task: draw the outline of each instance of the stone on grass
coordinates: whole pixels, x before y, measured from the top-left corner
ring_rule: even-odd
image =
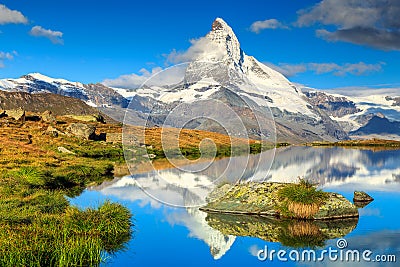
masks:
[[[75,155],[75,153],[69,150],[64,147],[60,146],[62,147],[58,147],[58,151],[62,153],[68,154],[72,154]]]
[[[56,121],[56,119],[54,115],[52,115],[52,112],[48,110],[47,110],[41,114],[41,118],[44,122],[51,123],[55,123]]]
[[[67,131],[73,135],[74,136],[88,140],[94,140],[95,138],[95,133],[96,127],[92,125],[89,125],[81,123],[72,123],[67,127]]]
[[[20,108],[8,110],[5,111],[5,114],[9,117],[13,118],[14,120],[24,122],[25,120],[25,110],[23,110],[20,106]]]

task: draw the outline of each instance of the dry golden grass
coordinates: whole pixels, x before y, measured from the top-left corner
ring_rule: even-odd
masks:
[[[131,126],[127,126],[124,130],[124,134],[131,134],[135,136],[140,143],[153,146],[156,149],[162,149],[162,141],[167,147],[177,143],[177,139],[181,148],[191,148],[198,147],[203,139],[211,139],[218,146],[238,146],[259,143],[259,141],[255,140],[240,138],[230,137],[227,135],[213,132],[198,130],[167,128],[147,128]]]
[[[81,157],[59,153],[57,147],[62,146],[73,151],[79,150],[83,147],[88,150],[93,149],[122,149],[121,144],[108,144],[104,142],[87,141],[64,135],[53,137],[47,134],[46,131],[50,124],[40,121],[27,121],[24,123],[16,122],[11,119],[0,118],[0,165],[2,170],[10,170],[25,166],[52,168],[67,167],[71,165],[88,164],[99,164],[96,159],[92,159],[87,157]],[[149,128],[145,129],[137,126],[131,126],[124,128],[119,124],[105,124],[97,122],[85,122],[88,124],[96,126],[96,134],[104,133],[123,134],[132,134],[139,144],[144,144],[147,146],[151,146],[156,150],[162,150],[161,136],[167,145],[175,144],[178,138],[179,148],[198,148],[202,140],[207,139],[211,139],[218,148],[235,147],[258,143],[260,141],[237,138],[230,138],[229,136],[212,132],[197,130],[166,128]],[[164,169],[173,167],[169,161],[161,159],[153,162],[152,164],[144,160],[137,159],[144,162],[138,166],[130,166],[131,170],[143,171],[157,169]],[[66,132],[66,129],[71,123],[82,122],[73,118],[64,116],[57,116],[58,123],[53,126],[62,132]],[[116,168],[116,175],[128,174],[127,168],[119,162],[120,167]],[[187,164],[187,161],[182,161],[182,164]],[[31,116],[36,114],[27,114]]]
[[[369,150],[373,151],[394,150],[395,150],[399,149],[400,145],[400,141],[393,140],[373,139],[365,139],[361,140],[347,140],[335,142],[317,142],[307,143],[306,145],[316,146],[319,147],[319,146],[324,147],[339,146],[345,148],[353,148]]]
[[[310,204],[306,204],[295,202],[289,202],[288,205],[288,210],[293,213],[299,218],[310,218],[318,212],[319,208],[320,205],[315,203]]]

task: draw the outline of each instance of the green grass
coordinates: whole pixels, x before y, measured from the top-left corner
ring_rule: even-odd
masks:
[[[114,177],[113,170],[115,165],[124,163],[122,144],[107,143],[102,141],[83,140],[72,136],[59,134],[58,136],[48,135],[46,131],[50,124],[37,120],[15,124],[12,120],[0,128],[0,266],[95,266],[106,259],[107,255],[121,249],[131,237],[132,227],[132,219],[129,210],[120,205],[107,202],[96,209],[80,210],[71,206],[66,197],[78,196],[87,186],[100,183]],[[120,128],[99,123],[95,124],[101,132],[120,132]],[[73,121],[68,118],[63,118],[64,123],[58,122],[55,127],[62,132]],[[64,147],[76,154],[61,153],[57,147]],[[31,136],[29,145],[26,141],[27,136]]]
[[[0,201],[1,212],[0,231],[0,266],[96,266],[107,259],[107,255],[123,248],[125,243],[131,238],[132,228],[131,214],[128,209],[119,204],[106,202],[96,209],[80,210],[74,207],[70,207],[65,199],[58,205],[54,203],[60,201],[61,195],[47,194],[43,192],[32,201],[27,201],[23,198],[13,201]],[[4,208],[13,208],[11,214]]]
[[[19,169],[19,170],[15,172],[15,177],[21,181],[22,181],[32,186],[42,186],[46,183],[44,174],[38,170],[32,167],[28,166],[27,167],[23,167]]]
[[[64,195],[78,195],[89,183],[102,181],[108,177],[112,177],[112,166],[100,161],[99,165],[79,164],[62,166],[57,168],[38,166],[23,166],[18,169],[4,170],[0,175],[0,266],[96,266],[107,259],[108,255],[120,250],[131,237],[132,229],[132,217],[128,209],[119,204],[106,202],[96,209],[79,210],[75,207],[71,207]]]
[[[278,196],[282,203],[279,208],[284,217],[310,218],[318,211],[318,209],[328,197],[327,193],[321,190],[317,189],[315,185],[308,181],[304,179],[299,179],[299,183],[295,184],[289,184],[278,191]]]
[[[199,147],[181,147],[177,149],[169,151],[164,151],[159,149],[153,148],[147,148],[147,154],[154,154],[156,159],[165,158],[167,154],[168,156],[177,157],[181,155],[191,160],[195,160],[201,157],[214,157],[220,158],[225,157],[238,156],[243,155],[248,153],[252,154],[256,154],[260,153],[265,150],[273,148],[273,146],[269,146],[258,143],[253,143],[246,146],[244,145],[231,147],[230,145],[218,145],[215,152],[214,147],[208,148],[210,149],[205,148],[201,150]]]
[[[300,179],[298,184],[290,184],[279,190],[278,195],[281,199],[285,199],[289,201],[298,203],[307,204],[322,203],[327,198],[327,193],[321,190],[317,189],[315,185],[308,181],[304,179]]]

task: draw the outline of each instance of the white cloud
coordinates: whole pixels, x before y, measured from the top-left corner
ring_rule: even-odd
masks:
[[[113,87],[124,88],[137,88],[140,86],[148,79],[153,75],[163,70],[159,67],[155,67],[150,71],[144,68],[141,69],[138,74],[133,73],[131,74],[122,75],[115,79],[107,79],[102,82],[104,85]]]
[[[367,2],[363,0],[323,0],[310,9],[302,10],[299,11],[299,17],[297,23],[300,26],[309,26],[317,22],[320,22],[326,25],[337,25],[342,28],[363,27],[368,27],[374,25],[375,22],[380,19],[380,13],[385,1],[381,0],[373,0]]]
[[[63,34],[62,32],[58,31],[54,31],[49,29],[45,29],[40,26],[33,26],[29,33],[33,36],[38,37],[43,37],[47,38],[54,44],[63,44],[64,42],[62,38]]]
[[[378,88],[354,86],[355,87],[346,87],[329,89],[329,92],[335,93],[347,96],[359,97],[363,97],[373,95],[380,95],[395,96],[399,96],[400,94],[400,87],[394,88],[396,87],[390,88]]]
[[[102,82],[104,85],[117,88],[136,89],[143,85],[144,83],[148,86],[152,86],[154,85],[159,86],[175,84],[182,81],[187,65],[183,63],[182,65],[178,65],[165,69],[160,68],[162,67],[155,67],[150,71],[146,69],[142,68],[139,72],[139,74],[131,73],[133,74],[122,75],[115,79],[107,79]]]
[[[0,51],[0,58],[1,60],[6,59],[11,60],[14,58],[14,54],[17,52],[10,53],[8,52],[4,52]]]
[[[273,64],[269,62],[264,62],[264,64],[277,71],[284,75],[284,76],[289,77],[294,76],[299,73],[302,73],[307,71],[307,65],[305,64],[293,64],[281,63],[277,65]]]
[[[198,59],[203,55],[207,54],[207,59],[213,59],[211,58],[218,59],[224,53],[221,47],[217,45],[211,41],[206,37],[202,37],[202,38],[190,40],[191,45],[188,50],[184,51],[176,51],[175,49],[169,54],[163,56],[166,57],[167,63],[171,63],[175,64],[179,63],[188,62]]]
[[[400,0],[395,0],[323,0],[311,8],[298,11],[299,16],[296,25],[301,27],[308,26],[318,23],[325,25],[332,25],[337,28],[331,31],[325,29],[321,29],[316,31],[318,37],[331,41],[342,41],[375,47],[384,50],[400,50],[400,23],[398,16],[400,13]]]
[[[28,19],[20,12],[16,10],[11,10],[4,5],[0,4],[0,25],[9,24],[20,24],[18,23],[26,24],[28,21]]]
[[[262,250],[262,248],[261,248],[257,245],[253,245],[249,247],[249,253],[253,256],[257,257],[260,250]]]
[[[297,74],[306,72],[311,71],[317,74],[324,74],[331,73],[337,76],[354,75],[366,75],[370,73],[382,71],[382,66],[386,63],[381,62],[374,64],[367,64],[363,62],[357,63],[346,63],[340,65],[336,63],[308,63],[294,64],[282,63],[275,65],[271,63],[264,63],[272,68],[289,77]]]
[[[17,52],[16,51],[10,52],[12,53],[0,51],[0,68],[4,68],[5,67],[4,60],[12,60],[15,58],[13,57],[17,55]]]
[[[166,64],[177,64],[175,65],[164,69],[160,67],[155,67],[151,70],[141,69],[138,74],[134,73],[130,74],[122,75],[115,79],[107,79],[102,82],[104,85],[118,88],[135,89],[139,87],[144,83],[149,86],[156,85],[161,86],[175,84],[183,80],[188,62],[198,59],[205,62],[219,60],[223,55],[224,51],[222,47],[215,44],[206,37],[202,37],[202,38],[190,40],[191,46],[185,51],[177,51],[174,49],[171,53],[162,55],[166,58]]]
[[[260,21],[256,21],[250,26],[250,30],[258,34],[259,33],[263,30],[266,29],[289,29],[289,27],[287,26],[275,19],[266,19],[268,20]]]

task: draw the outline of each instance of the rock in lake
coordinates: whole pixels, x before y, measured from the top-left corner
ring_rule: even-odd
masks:
[[[363,208],[373,201],[374,200],[371,196],[366,193],[362,191],[354,191],[354,195],[353,200],[354,205],[358,208]]]
[[[242,183],[231,185],[231,189],[221,197],[210,202],[205,206],[200,208],[202,211],[223,213],[240,214],[245,214],[282,217],[286,216],[281,211],[284,201],[278,195],[278,193],[281,189],[294,184],[266,182],[259,183],[253,182]],[[359,216],[357,207],[341,195],[336,193],[326,193],[326,198],[317,208],[314,214],[307,219],[314,220],[324,220],[350,218],[355,218]],[[296,218],[295,214],[292,218]]]
[[[83,138],[87,140],[94,140],[96,135],[95,134],[96,127],[92,125],[89,125],[81,123],[72,123],[67,127],[67,131],[71,133],[73,135],[77,137]]]
[[[362,191],[354,191],[354,195],[353,200],[355,202],[370,202],[374,200],[371,196],[366,193]]]

